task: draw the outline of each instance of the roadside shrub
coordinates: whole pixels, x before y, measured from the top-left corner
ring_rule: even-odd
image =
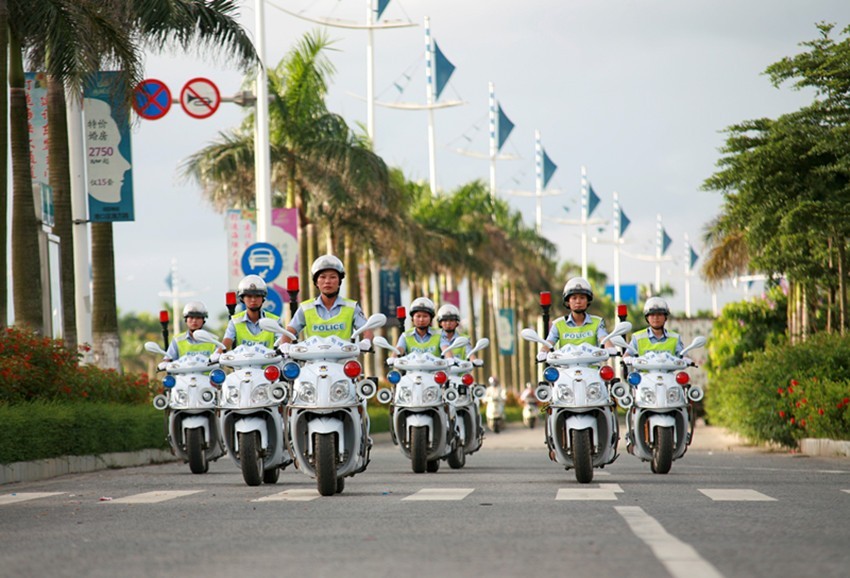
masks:
[[[835,335],[817,334],[803,343],[795,345],[769,345],[764,352],[749,354],[746,362],[721,372],[721,378],[711,381],[711,395],[706,397],[706,408],[712,422],[730,429],[756,442],[773,442],[793,448],[802,437],[829,437],[833,439],[850,439],[850,423],[846,409],[850,400],[850,339]]]

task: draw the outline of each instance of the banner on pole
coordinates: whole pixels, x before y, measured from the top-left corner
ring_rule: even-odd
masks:
[[[515,345],[514,309],[500,309],[496,321],[496,327],[499,345],[499,353],[502,355],[514,355]]]

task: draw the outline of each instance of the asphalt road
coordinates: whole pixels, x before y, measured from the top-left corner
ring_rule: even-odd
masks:
[[[412,474],[409,462],[384,436],[378,436],[368,471],[347,480],[344,494],[320,498],[311,479],[289,467],[276,485],[249,487],[227,457],[213,464],[206,475],[190,475],[187,464],[169,464],[77,475],[0,487],[0,576],[372,576],[516,576],[551,575],[586,577],[847,576],[850,570],[850,460],[760,452],[713,428],[697,429],[693,448],[665,475],[652,474],[648,465],[627,454],[603,470],[597,470],[592,484],[579,485],[572,474],[548,459],[540,429],[526,431],[514,424],[504,434],[489,434],[481,451],[469,457],[465,469],[452,471],[445,462],[436,474]]]

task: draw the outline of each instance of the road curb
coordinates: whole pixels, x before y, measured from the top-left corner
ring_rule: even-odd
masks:
[[[56,458],[26,462],[18,462],[0,465],[0,485],[18,482],[29,482],[52,478],[69,474],[87,473],[112,468],[132,467],[177,460],[169,451],[157,449],[148,449],[135,452],[123,452],[89,456],[64,456]]]
[[[799,444],[800,452],[806,455],[825,457],[850,457],[850,441],[841,441],[828,439],[812,438],[803,438]]]

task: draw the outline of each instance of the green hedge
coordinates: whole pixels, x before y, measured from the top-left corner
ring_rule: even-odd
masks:
[[[163,413],[149,405],[131,405],[87,402],[75,403],[50,401],[46,402],[38,401],[12,405],[0,405],[0,421],[3,425],[3,434],[0,438],[0,464],[51,458],[68,455],[97,455],[106,453],[136,451],[151,448],[167,448]]]

